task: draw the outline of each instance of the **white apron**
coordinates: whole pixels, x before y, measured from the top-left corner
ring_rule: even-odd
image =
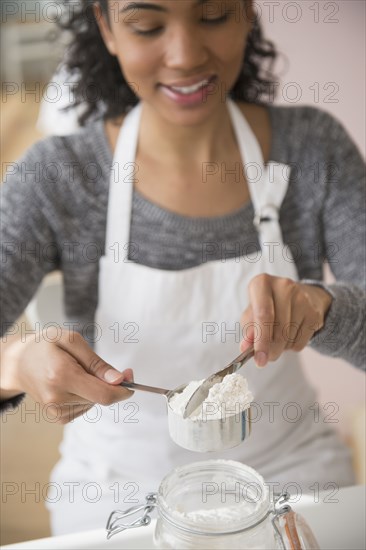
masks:
[[[110,185],[105,254],[100,263],[98,307],[95,318],[102,334],[95,347],[96,353],[117,369],[133,368],[136,382],[170,388],[205,377],[227,363],[239,353],[241,315],[248,303],[248,283],[261,272],[297,280],[297,272],[289,249],[283,244],[278,213],[288,186],[289,168],[271,161],[265,168],[259,144],[237,105],[228,99],[228,107],[243,163],[252,163],[254,176],[247,182],[258,221],[262,217],[272,219],[257,224],[261,252],[248,256],[221,261],[211,261],[195,267],[177,271],[154,269],[125,259],[130,229],[133,182],[131,176],[137,148],[142,104],[137,105],[126,117],[117,142],[113,164]],[[103,526],[111,509],[125,508],[144,498],[146,492],[156,490],[162,478],[175,466],[208,458],[229,458],[241,461],[255,468],[270,482],[277,483],[275,490],[282,489],[288,481],[307,492],[316,481],[322,487],[328,480],[350,485],[352,478],[348,454],[315,409],[316,396],[303,375],[298,354],[286,351],[279,360],[260,370],[251,362],[242,372],[247,378],[255,400],[253,429],[250,438],[238,447],[221,453],[197,454],[180,448],[169,439],[165,397],[136,391],[131,399],[109,407],[97,406],[65,428],[65,437],[61,448],[62,458],[54,470],[52,480],[61,488],[62,496],[48,507],[53,510],[52,522],[55,534]],[[262,170],[258,180],[258,166]],[[69,483],[74,483],[72,494]]]

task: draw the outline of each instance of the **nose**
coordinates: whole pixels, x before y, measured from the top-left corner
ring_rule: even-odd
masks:
[[[188,72],[207,64],[208,56],[208,51],[206,45],[197,31],[195,33],[184,25],[173,28],[167,43],[167,49],[165,59],[166,66],[169,68]]]

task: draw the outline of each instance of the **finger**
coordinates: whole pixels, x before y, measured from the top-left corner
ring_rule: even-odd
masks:
[[[93,403],[98,403],[105,406],[130,398],[134,392],[119,385],[125,378],[125,372],[118,373],[118,377],[114,384],[109,384],[86,372],[79,364],[72,374],[70,373],[68,385],[69,388],[72,393],[79,395]],[[127,369],[128,373],[132,370],[131,369]],[[130,381],[130,376],[126,380]]]
[[[289,290],[286,280],[279,279],[273,286],[273,295],[275,311],[275,319],[273,327],[273,338],[270,344],[269,360],[273,361],[277,360],[286,348],[287,340],[287,331],[291,326],[292,302]]]
[[[240,343],[240,352],[242,353],[248,350],[252,345],[251,341],[252,339],[252,337],[249,341],[249,339],[243,339]],[[253,341],[254,339],[254,330],[253,332]]]
[[[241,323],[241,333],[242,339],[240,343],[240,351],[243,352],[250,348],[254,342],[255,335],[253,319],[253,315],[251,306],[248,306],[241,316],[240,325]]]
[[[50,389],[51,397],[49,401],[63,404],[71,401],[82,401],[107,405],[129,398],[133,395],[132,391],[117,385],[112,385],[88,373],[69,352],[62,349],[57,349],[53,356],[52,375],[52,381]],[[124,378],[124,373],[118,373],[118,379],[122,381]],[[130,375],[130,368],[127,374]]]
[[[125,378],[125,374],[114,368],[95,353],[80,334],[68,332],[66,331],[61,339],[57,343],[57,345],[74,357],[79,364],[83,367],[86,372],[94,376],[111,384],[120,384]]]
[[[71,401],[84,400],[88,402],[108,405],[131,397],[134,394],[129,389],[116,385],[111,385],[86,372],[84,367],[67,351],[60,347],[55,346],[52,352],[52,358],[47,376],[47,387],[45,391],[45,402],[63,404]],[[121,382],[126,374],[118,372],[118,377]],[[129,368],[127,375],[130,376],[131,372]]]
[[[121,372],[119,377],[113,382],[111,382],[112,385],[116,384],[117,385],[121,383],[123,381],[133,382],[134,380],[133,370],[129,368]]]
[[[251,282],[249,286],[249,296],[253,314],[254,327],[257,332],[254,343],[255,359],[257,366],[264,366],[267,364],[270,350],[270,343],[273,338],[273,326],[275,314],[275,310],[271,285],[271,277],[265,274],[255,277]]]

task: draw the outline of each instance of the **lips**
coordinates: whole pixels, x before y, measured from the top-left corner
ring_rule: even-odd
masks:
[[[160,86],[170,89],[176,92],[181,93],[186,95],[191,94],[206,86],[214,80],[216,79],[216,76],[211,74],[212,75],[203,75],[199,77],[178,81],[173,82],[168,84],[164,84],[160,83]]]

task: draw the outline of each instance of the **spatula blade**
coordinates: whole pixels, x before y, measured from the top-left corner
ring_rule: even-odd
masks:
[[[223,369],[206,378],[198,388],[193,393],[187,403],[183,414],[183,418],[189,417],[203,402],[207,397],[212,386],[221,382],[226,375],[234,373],[246,363],[250,358],[254,356],[254,351],[252,347],[242,353]]]

